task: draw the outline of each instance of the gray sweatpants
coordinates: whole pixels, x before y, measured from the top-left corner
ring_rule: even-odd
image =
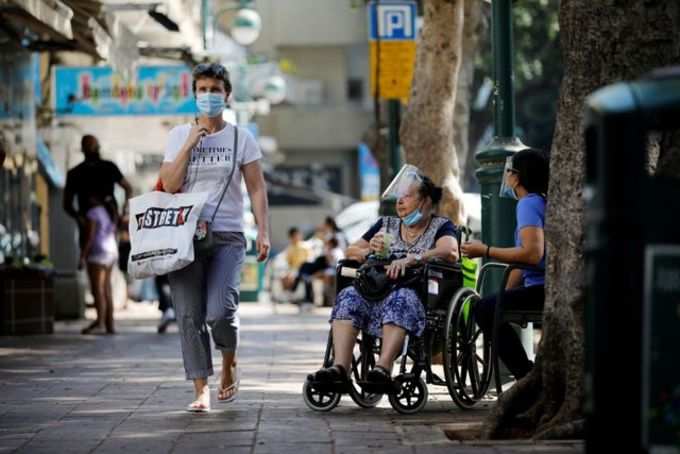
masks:
[[[214,242],[213,247],[206,251],[197,250],[194,262],[188,266],[169,274],[169,278],[179,331],[185,371],[187,379],[205,378],[213,374],[210,341],[207,326],[209,326],[216,348],[224,352],[235,352],[238,346],[239,334],[239,320],[237,312],[239,300],[240,271],[245,258],[246,242],[242,233],[228,232],[213,232]]]

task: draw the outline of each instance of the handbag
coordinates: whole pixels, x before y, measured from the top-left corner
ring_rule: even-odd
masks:
[[[178,193],[172,194],[156,190],[130,199],[130,215],[129,230],[131,249],[128,264],[128,271],[131,277],[138,279],[166,274],[183,268],[194,261],[197,248],[199,253],[213,245],[212,225],[235,171],[239,128],[235,127],[235,132],[232,168],[210,222],[199,221],[199,217],[210,195],[210,192],[186,193]]]
[[[386,268],[389,263],[387,260],[375,259],[369,259],[366,263],[362,264],[357,271],[357,277],[353,282],[353,286],[364,299],[370,302],[378,302],[383,300],[393,291],[399,288],[408,287],[412,286],[420,280],[422,273],[422,268],[410,268],[406,270],[406,274],[396,279],[389,278],[386,273]]]

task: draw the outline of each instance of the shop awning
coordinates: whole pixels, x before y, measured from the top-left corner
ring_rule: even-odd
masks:
[[[13,15],[19,20],[26,20],[28,16],[46,27],[49,27],[54,32],[69,40],[73,39],[73,34],[71,26],[71,20],[74,15],[73,10],[65,4],[58,0],[0,0],[0,11],[9,15]]]
[[[101,59],[107,58],[99,54],[92,27],[88,24],[92,18],[107,32],[107,25],[102,10],[102,3],[97,0],[0,0],[0,36],[4,35],[17,46],[31,51],[80,51]]]

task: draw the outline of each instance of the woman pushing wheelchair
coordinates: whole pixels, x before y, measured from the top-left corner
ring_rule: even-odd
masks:
[[[436,259],[452,263],[458,260],[457,229],[449,219],[435,215],[436,208],[442,197],[442,190],[414,166],[405,165],[388,187],[382,197],[396,200],[396,216],[381,217],[360,240],[349,246],[346,252],[347,259],[365,263],[379,257],[384,262],[385,274],[390,283],[388,294],[378,299],[368,297],[359,290],[357,285],[347,287],[338,294],[330,319],[331,325],[334,360],[332,365],[319,370],[309,376],[308,380],[318,383],[338,384],[348,384],[355,343],[360,332],[382,339],[380,355],[373,369],[368,372],[366,380],[371,385],[384,386],[391,384],[391,371],[395,358],[400,354],[407,334],[418,338],[426,327],[426,315],[425,310],[413,285],[403,281],[409,270],[428,260]]]

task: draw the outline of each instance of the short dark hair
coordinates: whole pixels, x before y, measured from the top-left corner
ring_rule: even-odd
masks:
[[[443,189],[435,185],[433,181],[428,177],[423,175],[418,191],[421,197],[429,197],[432,201],[433,205],[437,205],[441,201],[443,194]]]
[[[332,216],[329,216],[325,217],[324,223],[332,228],[334,232],[338,232],[341,230]]]
[[[194,66],[192,73],[192,89],[195,94],[196,90],[196,81],[205,78],[210,78],[223,81],[226,93],[231,93],[232,89],[227,69],[222,65],[218,63],[202,63]]]
[[[518,176],[519,182],[529,193],[533,193],[547,195],[549,180],[549,163],[547,155],[541,150],[533,148],[529,148],[518,152],[512,156],[512,166]]]
[[[332,248],[337,248],[339,245],[339,240],[334,236],[327,240],[328,245]]]
[[[93,149],[98,142],[97,138],[94,135],[88,134],[82,136],[81,143],[81,149],[83,152],[87,152],[96,151]]]
[[[300,230],[296,227],[291,227],[288,231],[288,237],[291,238],[296,234],[300,233]]]

